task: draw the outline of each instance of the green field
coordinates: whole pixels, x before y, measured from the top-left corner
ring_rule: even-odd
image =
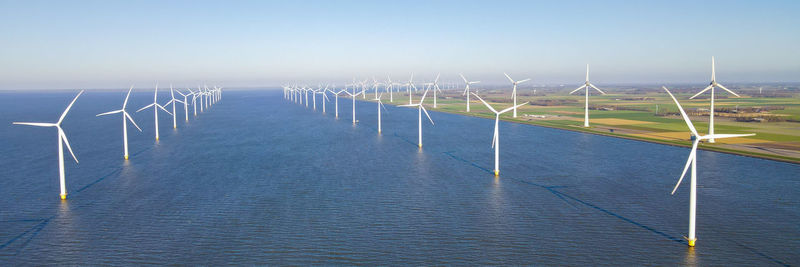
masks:
[[[532,102],[518,109],[518,117],[513,119],[511,111],[502,115],[501,120],[632,139],[682,146],[690,146],[689,129],[679,115],[677,107],[667,94],[662,92],[653,92],[642,94],[620,93],[609,93],[605,95],[590,95],[590,128],[583,127],[584,113],[584,95],[569,95],[563,92],[548,92],[544,95],[532,96],[532,90],[519,90],[518,103]],[[700,145],[701,149],[800,163],[800,95],[792,94],[775,97],[753,97],[744,94],[739,98],[725,94],[715,100],[715,133],[737,134],[742,133],[756,133],[754,137],[721,139],[714,143],[704,143]],[[475,98],[471,97],[471,113],[465,110],[466,100],[459,90],[439,93],[437,99],[437,108],[433,108],[432,94],[428,93],[424,106],[429,110],[489,118],[494,118],[494,114]],[[690,115],[692,121],[698,132],[704,134],[708,132],[708,109],[711,104],[707,94],[703,99],[689,100],[690,94],[686,92],[674,94]],[[512,106],[510,90],[480,91],[480,96],[498,110]],[[394,103],[384,100],[384,104],[408,104],[408,94],[395,92]],[[746,118],[762,118],[762,122],[750,122],[736,121],[736,116]],[[414,93],[414,101],[418,101],[422,93]],[[726,108],[737,112],[721,112]],[[754,112],[754,108],[761,108],[761,112]],[[769,122],[765,118],[773,118]],[[549,106],[543,101],[549,101]]]

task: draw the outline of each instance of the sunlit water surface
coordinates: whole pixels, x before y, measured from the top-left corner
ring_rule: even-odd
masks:
[[[123,161],[120,116],[94,117],[99,113],[120,108],[124,92],[88,92],[82,95],[62,125],[80,162],[66,161],[68,201],[59,201],[55,129],[13,125],[12,121],[54,122],[76,92],[0,93],[0,264],[145,264],[150,263],[223,264],[355,264],[472,265],[495,264],[592,265],[797,265],[800,261],[800,165],[704,151],[699,152],[698,186],[697,248],[689,249],[683,237],[688,229],[688,182],[673,196],[669,194],[682,169],[690,149],[511,123],[500,122],[501,177],[493,177],[492,120],[431,112],[435,125],[423,124],[424,148],[417,149],[417,110],[388,106],[383,113],[383,134],[376,133],[376,104],[357,102],[358,125],[351,124],[351,100],[340,98],[340,119],[334,119],[334,102],[327,103],[327,113],[285,101],[280,91],[227,91],[222,102],[184,122],[182,108],[176,130],[167,114],[160,115],[161,140],[155,143],[152,109],[133,114],[143,133],[129,127],[131,160]],[[135,90],[128,110],[134,111],[152,100],[150,91]],[[168,93],[161,93],[160,102],[166,102]]]

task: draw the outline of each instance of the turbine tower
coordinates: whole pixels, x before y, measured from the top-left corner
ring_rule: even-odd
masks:
[[[382,130],[381,117],[381,109],[382,107],[385,111],[385,107],[381,100],[382,94],[381,92],[374,100],[377,101],[377,111],[378,125],[377,123],[378,129],[378,134],[381,134]]]
[[[589,127],[589,103],[588,105],[589,99],[589,89],[590,87],[596,90],[602,94],[605,95],[605,93],[589,82],[589,65],[587,64],[585,84],[569,93],[572,94],[582,89],[585,89],[585,114],[584,127]]]
[[[476,94],[472,93],[474,95],[491,111],[496,114],[494,132],[492,142],[492,147],[495,151],[495,164],[494,175],[499,177],[499,116],[504,113],[521,106],[528,104],[528,102],[518,105],[507,108],[498,112],[491,106]]]
[[[59,119],[56,123],[47,123],[25,122],[14,122],[11,124],[20,125],[25,125],[43,127],[56,127],[58,131],[58,149],[59,171],[60,193],[60,199],[65,200],[67,194],[65,184],[64,159],[63,154],[63,145],[65,144],[68,150],[72,156],[76,163],[78,163],[78,161],[74,154],[63,130],[61,127],[61,124],[70,109],[78,98],[84,91],[82,89],[75,97],[62,114]]]
[[[697,166],[696,162],[698,145],[701,140],[709,140],[715,138],[728,138],[750,136],[756,135],[754,134],[718,134],[714,135],[710,134],[703,136],[699,135],[689,118],[677,100],[666,87],[662,86],[676,104],[681,114],[691,133],[695,137],[693,141],[692,148],[682,173],[676,185],[672,191],[673,196],[682,181],[690,165],[691,165],[690,197],[689,218],[689,232],[686,238],[690,247],[694,247],[697,240],[695,230],[696,206]]]
[[[125,109],[131,92],[133,87],[131,86],[126,96],[121,109],[98,114],[95,116],[101,116],[119,113],[123,114],[122,118],[123,120],[123,126],[124,160],[128,160],[129,156],[128,149],[127,126],[128,119],[141,133],[141,129],[135,122],[129,114]]]
[[[176,108],[176,103],[184,103],[185,105],[185,102],[175,98],[174,93],[174,91],[172,85],[170,85],[171,100],[165,104],[167,106],[172,105],[173,126],[174,129],[178,128],[177,127],[177,122],[176,115],[177,117]],[[187,119],[188,121],[188,116]]]
[[[695,98],[706,91],[711,90],[711,104],[709,117],[710,115],[709,122],[709,135],[714,136],[714,122],[715,96],[715,92],[714,88],[718,87],[736,96],[736,97],[740,97],[739,95],[720,84],[716,82],[715,77],[715,66],[714,57],[712,57],[712,68],[711,81],[708,87],[704,89],[690,98],[691,99]],[[709,139],[709,143],[715,143],[714,138]]]

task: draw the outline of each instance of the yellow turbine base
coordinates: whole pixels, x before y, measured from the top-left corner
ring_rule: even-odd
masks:
[[[156,137],[156,141],[160,140],[158,139],[160,138]]]
[[[690,247],[694,247],[695,245],[695,243],[697,239],[696,238],[694,239],[687,239],[688,243],[688,244]]]
[[[494,173],[495,176],[499,176],[499,170],[495,170]]]
[[[418,144],[418,147],[421,148],[422,148],[422,144]]]
[[[378,133],[381,134],[381,130],[378,130]]]
[[[127,156],[126,154],[124,157],[125,160],[128,160],[129,158],[128,154]]]
[[[66,194],[60,194],[60,199],[62,200],[66,200]]]

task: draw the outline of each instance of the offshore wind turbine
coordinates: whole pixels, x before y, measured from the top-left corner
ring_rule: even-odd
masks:
[[[711,81],[708,87],[707,87],[693,96],[688,99],[693,99],[706,91],[711,90],[711,100],[709,124],[709,135],[714,136],[714,120],[715,96],[715,92],[714,88],[718,87],[736,96],[736,97],[740,97],[739,95],[720,84],[716,82],[715,77],[715,65],[714,58],[712,55],[712,68]],[[713,136],[709,141],[709,143],[715,143]]]
[[[587,64],[585,84],[569,93],[572,94],[582,89],[585,89],[585,114],[584,127],[589,127],[589,89],[590,87],[596,90],[602,94],[605,95],[605,93],[601,90],[589,82],[589,65]]]
[[[387,75],[387,79],[386,88],[389,93],[390,97],[390,102],[393,102],[393,88],[395,83],[393,82],[392,81],[389,75]]]
[[[65,134],[62,128],[61,129],[61,124],[70,109],[78,98],[84,91],[82,89],[75,97],[62,114],[59,119],[56,123],[47,123],[25,122],[14,122],[11,124],[20,125],[25,125],[43,127],[56,127],[58,131],[58,149],[59,171],[60,193],[60,199],[65,200],[67,194],[65,184],[64,159],[63,154],[63,145],[65,144],[68,150],[72,156],[76,163],[79,163],[73,152]]]
[[[339,94],[343,93],[343,92],[347,93],[347,90],[345,89],[343,89],[338,92],[335,92],[335,118],[339,119],[338,118],[338,98]]]
[[[459,74],[464,81],[466,85],[465,86],[464,93],[463,91],[462,95],[466,95],[466,112],[470,112],[470,86],[471,84],[480,83],[480,81],[473,81],[471,82],[466,79],[463,75],[464,74]]]
[[[363,94],[365,92],[363,91],[353,94],[349,92],[346,91],[344,92],[351,96],[352,100],[352,122],[354,126],[356,123],[356,115],[355,110],[356,102],[356,98],[359,94]],[[355,89],[357,88],[353,87],[354,92],[357,90]]]
[[[199,90],[197,93],[188,88],[186,89],[189,90],[190,94],[192,97],[192,104],[194,112],[194,116],[197,116],[197,101],[196,101],[199,95]]]
[[[513,112],[513,117],[516,118],[517,116],[517,107],[516,109],[517,103],[517,85],[519,84],[530,80],[530,78],[518,81],[513,80],[508,74],[504,73],[505,76],[512,82],[513,86],[512,95],[514,107]]]
[[[322,101],[322,113],[325,114],[326,112],[326,101],[329,101],[329,98],[327,97],[328,85],[326,85],[325,88],[318,92],[315,93],[323,95],[322,96],[321,103]]]
[[[497,111],[491,106],[476,94],[472,93],[474,95],[491,111],[496,114],[494,132],[492,142],[492,146],[495,151],[495,162],[494,175],[499,177],[499,119],[500,115],[511,110],[524,105],[528,104],[528,102],[510,107],[500,111],[500,112]]]
[[[727,138],[751,136],[756,134],[710,134],[702,136],[698,133],[687,115],[677,100],[666,87],[662,86],[676,104],[686,124],[694,137],[692,148],[682,173],[676,185],[672,191],[673,196],[682,181],[690,165],[691,165],[690,197],[689,218],[689,234],[686,238],[690,247],[694,247],[697,240],[695,230],[696,206],[697,166],[696,162],[698,145],[701,140],[709,140],[715,138]]]
[[[181,91],[176,89],[177,92],[182,96],[183,96],[184,100],[182,101],[184,105],[185,113],[185,120],[188,121],[188,98],[191,94],[192,93],[186,94],[182,93]],[[188,88],[187,89],[188,91]]]
[[[178,128],[177,127],[177,123],[176,114],[177,116],[176,109],[176,103],[180,102],[185,104],[185,102],[175,98],[174,93],[174,91],[172,85],[170,85],[171,100],[165,104],[167,106],[172,105],[173,126],[174,129]],[[187,119],[188,121],[188,116]]]
[[[385,107],[381,100],[382,93],[381,93],[374,99],[373,100],[377,101],[377,111],[378,125],[377,123],[378,128],[378,132],[380,135],[382,131],[381,116],[381,109],[382,107],[385,111]]]
[[[124,160],[128,160],[129,156],[128,149],[127,126],[128,119],[141,133],[141,129],[135,122],[129,114],[125,109],[131,92],[133,87],[131,86],[126,96],[121,109],[98,114],[95,116],[101,116],[119,113],[123,114],[122,118],[123,120],[123,132]]]
[[[427,94],[428,90],[426,90],[420,100],[419,103],[415,104],[402,105],[400,106],[409,107],[418,107],[418,147],[422,149],[422,112],[424,112],[427,117],[430,121],[432,125],[435,125],[424,106],[423,107],[423,102]]]
[[[157,93],[158,83],[155,88],[154,98],[154,102],[153,103],[139,109],[139,110],[136,111],[139,112],[152,106],[154,110],[155,136],[156,141],[160,140],[159,139],[158,117],[158,110],[159,108],[171,115],[172,115],[169,111],[164,108],[164,107],[157,103]]]

